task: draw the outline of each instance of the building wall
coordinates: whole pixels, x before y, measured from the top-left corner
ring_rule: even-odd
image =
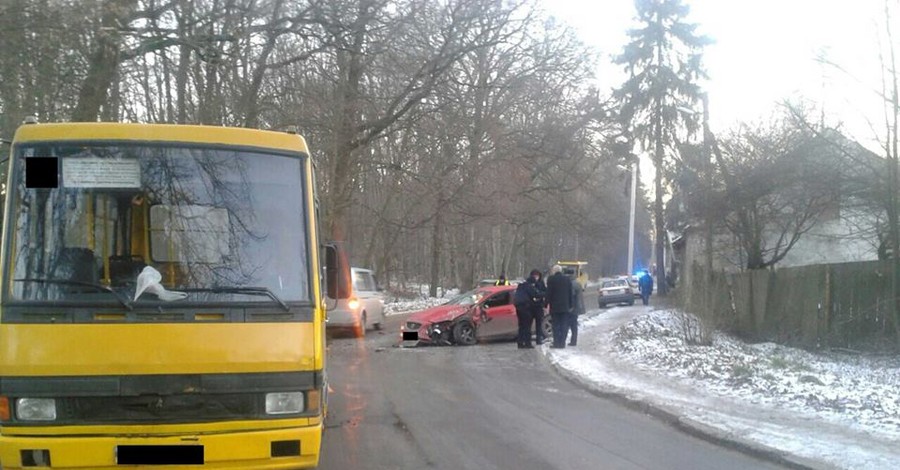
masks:
[[[821,223],[802,236],[777,267],[790,267],[820,264],[830,264],[861,261],[870,261],[877,260],[877,241],[858,233],[858,230],[844,219],[838,219]]]

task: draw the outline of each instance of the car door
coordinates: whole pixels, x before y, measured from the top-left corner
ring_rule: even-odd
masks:
[[[373,272],[364,272],[365,284],[365,295],[364,300],[369,321],[372,324],[383,324],[384,320],[383,303],[383,293],[379,291]]]
[[[380,321],[380,317],[376,316],[379,312],[372,312],[373,303],[376,301],[375,296],[374,282],[371,281],[371,272],[360,269],[353,272],[353,281],[355,294],[359,301],[361,306],[360,312],[365,312],[366,316],[367,326]]]
[[[513,290],[505,290],[501,292],[493,294],[482,302],[480,309],[482,317],[476,333],[477,338],[481,340],[505,338],[511,338],[517,336],[518,325],[515,308],[512,301],[513,297]]]

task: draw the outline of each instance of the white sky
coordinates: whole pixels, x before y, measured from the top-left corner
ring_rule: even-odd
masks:
[[[874,137],[865,119],[871,119],[877,124],[882,113],[878,98],[869,88],[880,88],[878,36],[884,19],[884,0],[684,0],[692,8],[687,20],[699,24],[699,31],[717,41],[706,49],[705,64],[711,80],[705,85],[710,97],[710,118],[714,132],[733,126],[735,122],[765,119],[784,98],[801,97],[823,104],[828,124],[843,123],[845,130],[854,138],[865,141]],[[635,13],[632,0],[543,0],[546,10],[576,28],[584,42],[597,48],[602,56],[597,74],[601,85],[607,88],[618,86],[624,78],[619,67],[612,64],[611,58],[621,52]],[[852,73],[853,78],[831,67],[819,64],[815,59],[820,52]],[[895,20],[895,35],[900,38],[900,22]]]

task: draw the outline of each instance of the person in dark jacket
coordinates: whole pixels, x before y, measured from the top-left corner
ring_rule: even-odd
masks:
[[[531,310],[535,331],[535,341],[538,345],[543,344],[545,340],[543,326],[544,310],[546,291],[546,286],[543,279],[543,275],[539,269],[533,269],[529,275],[528,282],[533,282],[537,295],[531,306]]]
[[[643,304],[645,306],[649,304],[649,299],[652,293],[653,289],[653,279],[648,271],[644,271],[638,282],[639,284],[639,288]]]
[[[547,288],[546,301],[549,305],[552,324],[553,326],[553,341],[552,348],[565,348],[565,342],[568,330],[568,317],[574,306],[574,291],[571,279],[561,272],[561,266],[555,264],[551,270],[551,275],[547,281]]]
[[[572,284],[574,292],[574,304],[571,312],[569,315],[567,325],[568,323],[567,333],[571,330],[571,337],[568,346],[577,346],[578,330],[578,317],[585,312],[583,297],[584,289],[583,285],[577,280],[573,280]]]
[[[517,341],[519,349],[532,349],[531,338],[531,326],[533,315],[533,304],[537,300],[538,296],[533,280],[530,278],[523,282],[518,284],[514,294],[514,302],[518,323],[518,330]]]

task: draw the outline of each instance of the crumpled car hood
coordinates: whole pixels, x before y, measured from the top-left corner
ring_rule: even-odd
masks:
[[[453,320],[464,314],[472,306],[450,305],[440,305],[442,306],[433,307],[429,309],[412,314],[406,321],[427,324],[436,323]]]

